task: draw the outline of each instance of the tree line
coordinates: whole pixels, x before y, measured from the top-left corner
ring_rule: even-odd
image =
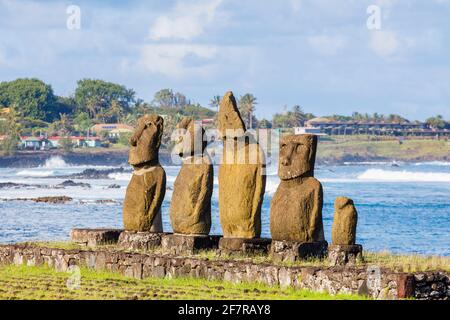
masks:
[[[8,145],[13,145],[20,135],[36,135],[44,133],[48,135],[65,135],[75,132],[84,133],[96,123],[121,123],[133,125],[140,116],[149,113],[158,113],[166,116],[166,132],[172,131],[183,116],[190,116],[197,120],[208,118],[216,119],[221,98],[218,94],[211,98],[208,107],[204,107],[188,98],[184,94],[168,88],[157,91],[149,103],[137,97],[135,91],[123,85],[96,79],[83,79],[78,81],[74,93],[69,96],[59,96],[54,93],[52,86],[38,79],[25,78],[7,82],[0,82],[0,110],[9,109],[6,120],[0,122],[0,135],[8,135],[9,139]],[[285,106],[283,112],[275,113],[271,119],[258,119],[255,115],[255,111],[258,104],[257,98],[250,92],[239,96],[237,100],[239,109],[247,128],[290,128],[304,125],[306,121],[316,117],[314,114],[305,112],[301,106],[295,105],[290,108]],[[375,113],[371,115],[354,112],[351,116],[337,115],[324,116],[335,121],[352,121],[365,122],[369,121],[402,123],[410,121],[396,114],[386,115]],[[439,115],[426,120],[429,126],[437,129],[450,128],[450,123]],[[171,138],[168,132],[163,139],[167,142]]]

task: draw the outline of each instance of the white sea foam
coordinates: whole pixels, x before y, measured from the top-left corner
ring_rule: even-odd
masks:
[[[359,180],[380,181],[386,181],[409,182],[450,182],[450,173],[426,172],[400,171],[391,171],[379,169],[368,169],[357,177]]]
[[[68,164],[59,156],[53,156],[45,161],[44,165],[41,167],[44,168],[52,169],[59,168],[67,168],[68,166]]]
[[[426,165],[437,166],[450,166],[450,162],[442,161],[432,161],[428,162],[423,162],[415,163],[416,166],[422,166]]]
[[[131,178],[132,174],[130,173],[125,173],[117,172],[115,173],[110,173],[108,176],[108,178],[116,180],[125,181],[129,181]]]
[[[18,176],[37,177],[48,177],[54,175],[54,171],[48,170],[43,170],[45,171],[39,170],[21,170],[23,171],[19,171],[16,175]]]

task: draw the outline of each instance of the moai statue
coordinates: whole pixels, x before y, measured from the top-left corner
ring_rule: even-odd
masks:
[[[178,137],[178,143],[175,147],[174,152],[182,158],[183,163],[179,173],[175,181],[170,209],[170,217],[174,233],[192,235],[208,235],[211,227],[211,198],[213,190],[213,167],[210,159],[208,155],[204,153],[206,147],[206,143],[203,139],[205,132],[201,126],[197,126],[191,118],[184,118],[177,126],[178,129],[185,129],[186,131]]]
[[[166,175],[164,170],[159,163],[158,151],[161,143],[161,139],[163,131],[163,121],[162,117],[155,115],[145,115],[139,119],[137,127],[130,141],[131,146],[129,154],[129,163],[133,166],[134,170],[131,180],[127,188],[123,208],[123,219],[125,230],[130,231],[139,231],[162,232],[161,207],[165,194],[166,186]]]
[[[337,197],[334,204],[335,213],[334,214],[334,219],[332,229],[332,245],[354,245],[356,240],[357,212],[352,199],[344,197]]]
[[[314,167],[317,144],[317,136],[313,135],[288,135],[280,138],[279,165],[278,174],[281,180],[276,192],[271,202],[270,217],[270,229],[273,240],[283,241],[283,240],[308,243],[315,242],[324,241],[324,235],[322,217],[323,195],[321,183],[313,177],[314,173]]]
[[[246,134],[246,129],[239,112],[232,92],[227,92],[221,101],[218,119],[220,133],[224,143],[222,159],[219,171],[219,202],[220,220],[225,238],[243,238],[250,239],[260,237],[261,229],[261,208],[266,184],[264,153],[251,135]]]

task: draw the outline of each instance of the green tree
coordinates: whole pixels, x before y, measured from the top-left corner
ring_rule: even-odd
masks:
[[[253,113],[255,109],[255,107],[257,103],[257,98],[252,94],[248,93],[243,96],[240,97],[238,103],[240,112],[245,124],[248,129],[252,129],[254,126],[254,118]]]
[[[0,134],[5,136],[3,140],[0,143],[0,153],[5,156],[14,154],[17,149],[20,138],[21,126],[18,120],[17,113],[13,110],[16,108],[12,108],[6,117],[6,121],[1,121],[2,125],[0,128]]]
[[[291,113],[292,119],[293,125],[299,127],[304,125],[305,118],[305,114],[303,110],[299,105],[295,105],[292,110],[292,115]]]
[[[0,105],[9,107],[14,106],[19,117],[28,117],[34,119],[50,121],[58,116],[58,111],[57,100],[53,92],[52,87],[37,79],[29,79],[19,79],[9,82],[0,82]]]
[[[111,113],[111,107],[113,102],[116,104],[114,113],[117,115],[117,108],[119,108],[121,112],[129,112],[130,104],[135,100],[135,93],[132,89],[128,89],[124,86],[106,81],[93,79],[84,79],[77,82],[77,87],[75,91],[75,100],[77,104],[78,111],[88,113],[91,119],[97,118],[102,121],[113,121],[117,119],[110,119]]]
[[[92,127],[93,123],[89,116],[86,112],[81,112],[73,119],[73,123],[74,127],[77,131],[86,132]]]
[[[434,129],[443,129],[446,127],[446,123],[442,115],[438,115],[435,117],[431,117],[429,118],[425,121],[428,126]]]
[[[65,152],[71,152],[73,149],[73,144],[70,138],[71,137],[66,136],[61,139],[60,140],[60,144],[62,148]]]
[[[272,124],[269,120],[265,119],[262,119],[262,120],[258,122],[258,128],[264,129],[268,129],[272,128]]]
[[[210,107],[214,109],[214,111],[218,112],[221,100],[222,99],[220,95],[216,95],[210,100],[209,105]]]

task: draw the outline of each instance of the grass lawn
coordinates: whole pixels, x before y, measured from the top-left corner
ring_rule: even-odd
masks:
[[[340,160],[347,156],[356,156],[368,158],[381,158],[408,161],[433,160],[448,160],[450,153],[450,141],[440,140],[404,140],[401,145],[398,141],[393,140],[383,141],[372,141],[366,136],[349,136],[344,138],[343,137],[335,138],[331,141],[323,141],[318,144],[318,158]]]
[[[47,267],[36,267],[8,265],[0,268],[0,299],[19,299],[23,300],[32,299],[44,300],[63,299],[89,300],[136,299],[148,299],[152,300],[169,299],[180,299],[185,300],[190,299],[209,300],[213,299],[226,300],[238,300],[242,299],[263,300],[280,299],[284,300],[293,299],[297,300],[306,299],[322,300],[329,299],[366,299],[361,296],[341,294],[332,296],[328,294],[312,292],[303,290],[283,289],[276,287],[270,287],[256,283],[234,284],[224,282],[193,279],[165,279],[149,278],[142,280],[128,278],[114,273],[93,271],[84,268],[80,269],[79,277],[74,273],[61,273]]]

